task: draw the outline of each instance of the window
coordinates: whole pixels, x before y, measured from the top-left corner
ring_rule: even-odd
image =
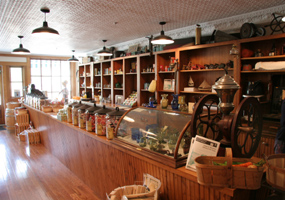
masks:
[[[46,92],[49,99],[53,99],[57,98],[61,100],[63,96],[62,91],[66,91],[65,89],[65,85],[68,92],[68,96],[70,97],[70,80],[71,82],[70,75],[70,66],[68,61],[54,60],[49,60],[31,59],[31,83],[35,84],[36,89],[43,91],[44,93]]]
[[[10,78],[11,96],[14,97],[19,97],[23,96],[23,68],[21,67],[11,66],[9,67],[10,71]]]

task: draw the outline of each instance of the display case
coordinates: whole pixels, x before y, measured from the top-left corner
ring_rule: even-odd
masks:
[[[190,146],[191,136],[189,130],[192,115],[187,113],[177,112],[170,110],[155,109],[142,107],[138,107],[130,110],[123,115],[117,127],[115,134],[114,142],[123,146],[142,155],[150,158],[154,160],[175,168],[185,165]]]

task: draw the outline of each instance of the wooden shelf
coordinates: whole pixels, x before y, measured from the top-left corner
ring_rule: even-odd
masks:
[[[94,87],[94,89],[101,89],[101,87]]]
[[[160,74],[164,74],[175,73],[174,71],[159,71]]]
[[[114,88],[114,90],[123,90],[123,88]]]
[[[122,76],[123,74],[124,73],[120,74],[114,74],[114,76]]]
[[[147,89],[142,89],[139,91],[149,92],[149,90]]]
[[[251,57],[241,58],[241,60],[259,60],[270,59],[274,59],[285,58],[285,55],[278,55],[276,56],[269,56],[255,57]]]
[[[216,93],[209,91],[211,90],[207,91],[202,91],[196,90],[192,92],[186,91],[180,91],[180,93],[189,94],[216,94]]]
[[[259,73],[285,73],[285,70],[253,70],[249,71],[241,71],[242,74]]]
[[[96,77],[101,77],[101,75],[93,75]]]
[[[164,92],[173,93],[175,91],[173,90],[158,90],[158,92]]]
[[[105,90],[111,90],[111,88],[102,88]]]
[[[138,73],[126,73],[126,75],[136,75]]]
[[[103,76],[111,76],[111,74],[103,74]]]
[[[155,72],[141,72],[141,74],[155,74]]]
[[[180,70],[181,73],[198,72],[207,72],[220,71],[224,71],[224,69],[202,69],[200,70]],[[233,71],[233,68],[229,68],[231,69],[228,69],[228,71]]]

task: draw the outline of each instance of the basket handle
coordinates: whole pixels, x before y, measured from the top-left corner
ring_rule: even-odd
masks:
[[[227,178],[230,189],[232,186],[232,180],[233,182],[232,177],[232,149],[230,148],[226,148],[226,152],[227,166]]]

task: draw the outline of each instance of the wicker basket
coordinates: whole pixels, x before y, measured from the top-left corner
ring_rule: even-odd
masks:
[[[232,158],[232,152],[230,148],[226,148],[226,157],[199,156],[195,160],[195,164],[196,166],[198,183],[202,185],[210,186],[215,187],[226,187],[244,189],[256,189],[260,188],[261,184],[261,180],[264,172],[264,167],[252,168],[238,167],[232,166],[232,162],[249,162],[257,163],[261,158],[250,158],[252,159],[244,158]],[[214,165],[214,162],[221,163],[225,163],[223,162],[227,161],[228,166],[220,166]]]
[[[278,154],[274,155],[270,155],[267,160],[266,165],[266,182],[274,187],[285,191],[285,154]]]

